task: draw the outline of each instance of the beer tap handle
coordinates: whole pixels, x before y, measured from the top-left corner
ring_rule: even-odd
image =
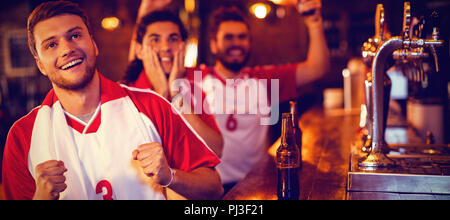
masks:
[[[436,72],[437,72],[441,71],[439,69],[439,63],[437,54],[436,49],[434,45],[430,45],[432,46],[429,46],[431,52],[433,56],[433,58],[435,62],[435,68]]]
[[[403,28],[402,32],[403,36],[402,35],[404,41],[405,39],[406,41],[411,39],[410,33],[411,23],[411,6],[410,2],[404,2],[404,11],[403,16],[404,14],[403,21]]]
[[[439,40],[439,34],[440,18],[439,13],[437,11],[433,11],[430,16],[430,23],[432,27],[433,31],[432,36],[433,40]]]
[[[432,36],[432,40],[435,41],[439,41],[440,29],[439,31],[440,21],[440,17],[438,12],[434,10],[430,16],[431,25],[433,29]],[[435,63],[435,68],[436,72],[439,72],[439,65],[438,58],[437,54],[436,47],[442,45],[443,41],[440,45],[439,44],[435,46],[436,45],[430,45],[429,47],[434,59]]]
[[[422,39],[426,38],[426,34],[424,29],[425,23],[426,22],[423,16],[421,17],[420,18],[418,24],[414,26],[413,31],[413,35],[418,38],[421,39]]]
[[[383,41],[383,34],[385,22],[385,16],[383,4],[378,4],[376,9],[375,22],[375,37],[373,38],[380,40],[378,41]]]

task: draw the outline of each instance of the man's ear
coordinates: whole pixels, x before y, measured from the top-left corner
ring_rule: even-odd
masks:
[[[215,39],[211,39],[210,42],[210,50],[213,55],[216,55],[217,53],[217,43]]]
[[[47,76],[46,72],[45,74],[45,69],[43,65],[40,61],[39,58],[35,57],[34,58],[38,68],[40,71],[44,76]]]
[[[135,54],[138,59],[143,60],[143,48],[142,44],[141,44],[137,42],[135,44]]]
[[[98,46],[97,45],[95,41],[94,42],[92,35],[91,37],[94,47],[95,52],[95,56],[98,56],[99,54]]]

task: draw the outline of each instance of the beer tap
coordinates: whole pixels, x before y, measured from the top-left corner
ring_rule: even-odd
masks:
[[[443,41],[438,39],[438,33],[434,33],[432,39],[421,38],[410,36],[411,20],[411,6],[410,2],[404,2],[403,32],[401,36],[393,37],[389,39],[382,41],[375,54],[372,65],[373,117],[372,130],[373,128],[371,151],[367,158],[359,164],[362,169],[371,170],[375,169],[395,166],[395,162],[386,156],[385,151],[388,147],[384,139],[384,135],[383,120],[387,110],[384,108],[383,104],[386,100],[386,96],[384,86],[384,81],[386,62],[392,55],[401,57],[403,59],[422,58],[424,55],[424,49],[434,48],[430,50],[435,52],[435,47],[443,45]],[[435,58],[436,65],[438,65],[437,60]],[[397,50],[397,54],[394,54]]]
[[[412,74],[411,71],[406,71],[410,73],[406,75],[409,79],[415,82],[424,82],[426,79],[422,61],[430,57],[430,53],[432,57],[433,57],[436,72],[439,72],[439,65],[437,53],[436,46],[440,46],[439,43],[430,43],[427,46],[414,48],[410,47],[405,47],[399,50],[395,51],[393,55],[394,59],[399,60],[414,66],[415,71]],[[410,32],[411,19],[406,19],[406,17],[410,17],[409,13],[407,10],[405,15],[403,32],[409,32],[404,34],[407,39],[418,40],[426,38],[424,29],[425,21],[423,17],[420,18],[418,23],[415,27],[412,36],[409,36]],[[433,29],[432,40],[439,42],[439,37],[438,16],[437,12],[433,12],[430,18]],[[425,52],[428,48],[429,53]]]
[[[439,41],[440,30],[439,29],[439,16],[437,12],[435,11],[434,11],[431,16],[432,23],[433,29],[432,35],[432,39],[436,41]],[[435,45],[431,45],[429,48],[432,53],[435,63],[435,68],[436,72],[440,72],[439,68],[438,55],[437,57],[436,47]],[[436,46],[440,46],[444,43],[442,42],[442,43],[438,45]]]
[[[364,63],[369,67],[373,61],[374,56],[375,58],[377,48],[381,45],[381,43],[387,39],[387,33],[384,33],[386,25],[385,20],[385,13],[384,9],[383,4],[378,4],[376,8],[375,19],[375,33],[374,37],[368,39],[368,41],[363,44],[362,51],[362,55]],[[372,83],[372,73],[369,71],[366,75],[366,79],[364,84],[365,90],[365,102],[367,114],[366,115],[366,122],[365,129],[367,134],[363,138],[363,143],[362,150],[365,152],[370,152],[372,142],[373,128],[372,130],[373,118],[373,106]],[[386,83],[388,86],[390,82],[388,78]]]

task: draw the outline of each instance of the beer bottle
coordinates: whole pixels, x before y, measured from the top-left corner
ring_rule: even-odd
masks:
[[[302,167],[302,132],[299,126],[298,112],[297,103],[296,101],[291,101],[290,104],[290,113],[292,114],[293,124],[294,135],[297,147],[298,147],[299,151],[299,168],[301,171]]]
[[[299,169],[299,157],[300,153],[298,147],[296,146],[294,134],[292,115],[291,113],[284,113],[282,117],[282,129],[281,144],[277,151],[277,155],[276,162],[278,170],[278,181],[277,192],[278,200],[298,200],[299,198],[300,190],[298,173]]]

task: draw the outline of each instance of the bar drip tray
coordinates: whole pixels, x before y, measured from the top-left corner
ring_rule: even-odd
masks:
[[[347,190],[351,192],[379,192],[402,193],[425,194],[450,194],[450,149],[449,145],[435,145],[413,144],[389,144],[390,152],[386,155],[395,162],[396,166],[391,168],[384,168],[371,171],[360,169],[358,164],[366,158],[367,153],[361,151],[361,145],[353,144],[350,162],[350,169],[348,175],[348,179]]]

